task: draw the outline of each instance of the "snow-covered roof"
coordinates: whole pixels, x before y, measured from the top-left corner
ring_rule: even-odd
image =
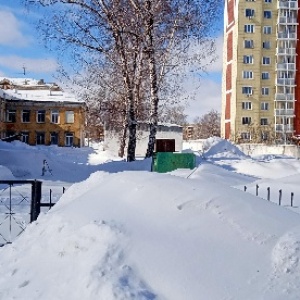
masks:
[[[44,80],[39,80],[27,78],[10,78],[0,77],[0,83],[6,81],[10,81],[10,89],[0,89],[0,97],[7,100],[23,100],[45,102],[68,102],[83,103],[84,101],[76,98],[74,94],[61,90],[56,84],[52,83],[44,83]]]

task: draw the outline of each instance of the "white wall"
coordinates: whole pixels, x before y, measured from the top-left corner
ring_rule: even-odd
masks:
[[[295,145],[278,145],[270,146],[258,144],[240,144],[236,146],[247,155],[254,156],[265,154],[284,155],[293,157],[298,158],[300,158],[300,149]]]
[[[175,152],[182,152],[183,136],[182,132],[175,132],[170,130],[168,131],[158,131],[156,137],[158,139],[175,139]],[[114,133],[106,131],[104,139],[104,149],[110,151],[117,156],[119,148],[120,140],[118,135]],[[146,153],[148,144],[149,135],[149,131],[137,131],[137,137],[136,156],[144,157]],[[125,156],[127,152],[127,145],[128,139],[126,141]]]

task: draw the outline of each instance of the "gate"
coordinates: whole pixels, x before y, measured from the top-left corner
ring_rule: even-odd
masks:
[[[35,180],[1,180],[0,185],[5,185],[3,189],[0,189],[0,246],[10,243],[23,232],[28,224],[36,220],[40,212],[41,206],[53,207],[54,203],[41,203],[42,189],[42,182]],[[31,185],[31,191],[29,190]]]

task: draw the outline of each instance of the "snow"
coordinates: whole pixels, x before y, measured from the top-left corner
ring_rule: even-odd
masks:
[[[18,142],[0,144],[0,178],[10,177],[43,180],[43,193],[50,187],[59,201],[49,212],[42,213],[36,222],[30,224],[23,233],[10,244],[0,248],[0,299],[123,299],[172,299],[249,300],[256,299],[285,300],[300,299],[300,218],[299,214],[300,190],[300,162],[294,158],[272,155],[252,157],[246,155],[229,142],[218,138],[212,138],[203,142],[203,149],[201,153],[196,152],[198,165],[194,170],[180,169],[167,174],[150,173],[151,160],[144,160],[128,163],[113,156],[99,145],[88,148],[31,147]],[[41,176],[42,159],[47,159],[52,172]],[[283,190],[282,206],[278,206],[277,195],[279,187]],[[288,195],[292,190],[295,194],[293,207],[289,206]],[[266,187],[271,187],[271,202],[266,199]],[[259,197],[255,196],[255,186],[259,184]],[[62,196],[61,186],[68,187]],[[5,201],[0,190],[0,200]],[[247,193],[242,189],[247,185]]]
[[[63,102],[80,103],[84,103],[84,101],[76,98],[74,95],[68,92],[51,90],[54,84],[39,84],[38,80],[27,78],[8,78],[0,77],[0,81],[5,80],[3,79],[8,79],[12,84],[17,85],[22,87],[22,89],[5,89],[7,90],[0,89],[0,97],[9,100],[24,100],[46,102]]]

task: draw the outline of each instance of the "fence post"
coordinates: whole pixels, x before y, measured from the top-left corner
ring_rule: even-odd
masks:
[[[30,222],[36,221],[40,213],[41,193],[42,182],[36,180],[32,182],[32,192],[31,207],[30,218]]]
[[[258,192],[259,186],[257,183],[256,188],[256,196],[258,196]]]
[[[293,202],[294,194],[295,193],[291,192],[291,207],[293,207]]]
[[[50,207],[49,210],[52,206],[52,189],[50,189]]]
[[[248,191],[247,190],[247,186],[244,186],[244,192]]]
[[[282,191],[280,188],[279,193],[279,205],[281,205],[282,195]]]
[[[268,187],[267,190],[267,200],[270,201],[270,187]]]

